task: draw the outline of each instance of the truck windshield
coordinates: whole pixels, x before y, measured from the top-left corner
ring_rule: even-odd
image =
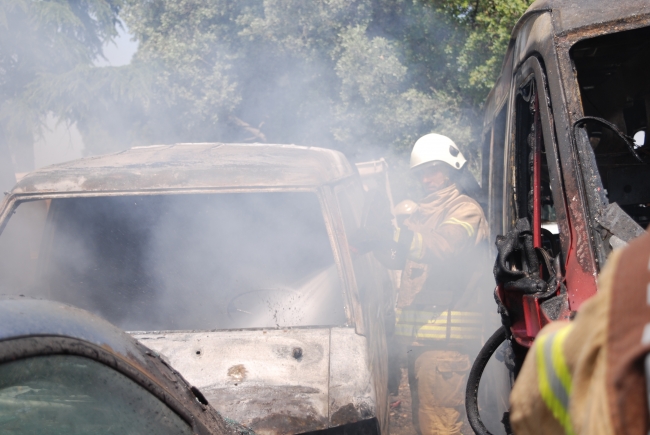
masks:
[[[329,325],[345,324],[342,288],[317,194],[306,192],[269,192],[264,193],[180,194],[133,196],[68,198],[25,202],[19,204],[0,237],[0,294],[20,294],[65,302],[98,314],[120,327],[131,331],[254,328]]]
[[[650,79],[648,75],[650,68],[650,28],[642,28],[588,39],[577,43],[570,51],[577,75],[584,115],[601,118],[616,125],[621,132],[634,138],[634,145],[629,145],[609,128],[594,122],[586,122],[587,133],[595,155],[598,171],[610,202],[616,202],[643,227],[647,228],[650,218],[650,139],[647,134],[650,123]]]

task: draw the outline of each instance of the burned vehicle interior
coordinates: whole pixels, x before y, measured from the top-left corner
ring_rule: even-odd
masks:
[[[97,314],[129,331],[262,328],[337,325],[346,325],[342,287],[335,263],[318,196],[313,192],[247,192],[243,193],[141,195],[68,198],[20,202],[0,238],[0,266],[6,291],[73,304]]]
[[[599,121],[591,120],[584,122],[602,182],[610,203],[615,202],[641,226],[647,228],[650,218],[650,141],[647,134],[650,123],[650,82],[647,78],[650,65],[650,28],[641,28],[587,39],[579,42],[572,47],[570,53],[575,69],[585,116],[599,118],[615,125],[628,139],[623,138],[610,127]]]

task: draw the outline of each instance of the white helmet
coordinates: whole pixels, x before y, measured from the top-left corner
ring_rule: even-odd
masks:
[[[458,170],[462,168],[467,161],[456,145],[450,138],[438,134],[432,133],[424,136],[417,140],[411,152],[410,165],[410,169],[418,167],[431,162],[443,162]]]

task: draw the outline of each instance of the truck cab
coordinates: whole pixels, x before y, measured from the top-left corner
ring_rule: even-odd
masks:
[[[484,105],[481,185],[488,202],[487,213],[492,240],[496,241],[495,260],[495,302],[502,324],[486,342],[471,370],[467,387],[466,406],[469,422],[476,433],[509,433],[508,396],[528,350],[542,327],[552,321],[571,319],[597,290],[597,280],[610,252],[642,234],[650,221],[650,139],[647,134],[650,126],[650,83],[647,72],[650,62],[650,4],[643,0],[625,0],[613,4],[603,1],[536,0],[514,26],[500,74]],[[500,404],[497,410],[479,410],[476,393],[491,355],[500,361],[486,378]]]
[[[107,319],[168,360],[224,416],[244,424],[260,434],[302,433],[329,429],[377,433],[387,430],[387,380],[384,314],[390,305],[392,286],[388,273],[370,254],[356,254],[347,241],[363,222],[365,194],[359,173],[339,151],[289,145],[207,143],[140,147],[110,155],[86,158],[37,170],[21,179],[0,205],[0,293],[20,294],[72,304]]]
[[[525,352],[541,327],[550,321],[574,316],[584,301],[595,294],[597,277],[611,251],[642,233],[650,219],[650,138],[646,135],[650,122],[650,83],[647,72],[650,65],[650,6],[646,1],[626,0],[612,4],[601,0],[591,1],[539,0],[533,3],[515,26],[499,77],[485,104],[482,184],[489,199],[488,212],[492,238],[512,231],[520,219],[528,220],[535,250],[545,250],[554,266],[542,274],[555,274],[557,287],[543,294],[507,292],[502,288],[497,292],[508,314],[514,346]]]

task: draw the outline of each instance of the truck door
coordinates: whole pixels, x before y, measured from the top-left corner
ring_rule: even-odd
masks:
[[[515,340],[524,347],[529,347],[538,331],[549,321],[569,317],[584,300],[595,293],[595,262],[577,258],[589,256],[590,252],[584,253],[586,228],[577,228],[568,211],[572,201],[579,201],[577,192],[572,196],[565,192],[554,126],[552,109],[543,67],[537,58],[531,57],[516,72],[512,84],[509,106],[509,128],[506,137],[503,200],[503,226],[506,231],[512,230],[520,219],[527,219],[532,233],[532,242],[540,264],[540,275],[547,282],[552,275],[556,276],[555,287],[542,292],[502,292],[503,300],[521,301],[512,305],[520,308],[521,312],[512,311],[511,327]]]

